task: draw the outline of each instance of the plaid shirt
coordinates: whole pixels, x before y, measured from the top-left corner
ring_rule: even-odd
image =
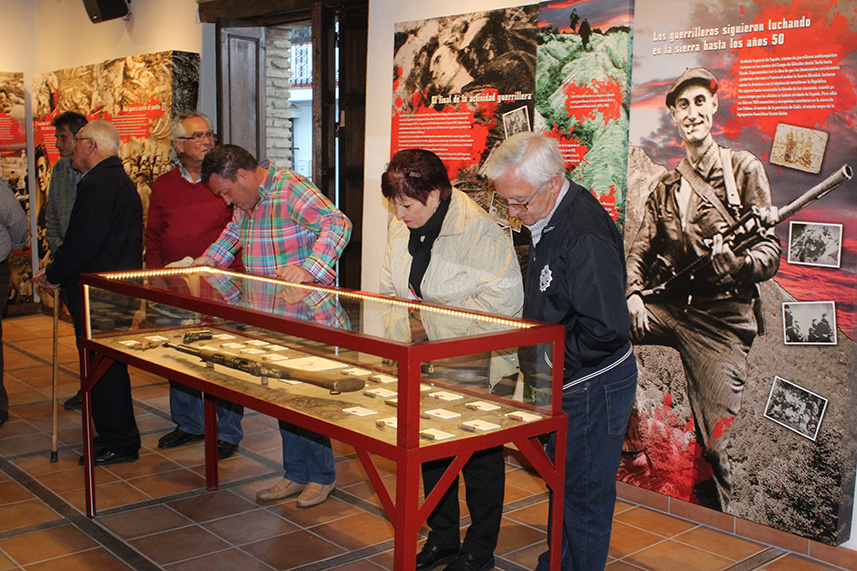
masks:
[[[332,284],[335,276],[335,265],[351,234],[351,223],[313,184],[293,171],[271,167],[269,160],[262,160],[259,165],[268,169],[268,175],[259,189],[261,198],[249,212],[235,207],[232,220],[214,243],[203,253],[219,267],[228,267],[238,249],[243,247],[243,263],[248,273],[265,276],[273,276],[277,270],[291,264],[298,264],[323,284]]]
[[[230,276],[213,275],[202,277],[212,288],[220,293],[226,301],[233,305],[271,314],[293,318],[341,329],[351,329],[350,320],[340,304],[336,294],[320,290],[299,290],[307,295],[295,301],[288,301],[289,286],[285,287],[281,284],[259,283],[246,278],[237,278]]]

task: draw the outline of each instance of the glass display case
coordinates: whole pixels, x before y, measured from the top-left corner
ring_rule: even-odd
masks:
[[[413,569],[415,562],[417,533],[428,514],[473,452],[511,442],[517,446],[553,490],[556,538],[560,529],[566,417],[561,413],[562,370],[551,370],[547,363],[563,363],[564,329],[560,326],[502,317],[344,289],[288,282],[209,268],[186,268],[84,275],[82,279],[85,338],[82,343],[82,377],[88,516],[95,516],[91,439],[91,390],[111,361],[120,361],[204,392],[205,402],[207,487],[217,488],[216,433],[216,398],[223,398],[353,445],[396,531],[395,569]],[[451,457],[454,462],[430,497],[420,502],[419,467],[423,461]],[[398,463],[395,498],[386,488],[372,458],[373,453]],[[547,457],[538,437],[545,434],[557,435],[557,462]]]

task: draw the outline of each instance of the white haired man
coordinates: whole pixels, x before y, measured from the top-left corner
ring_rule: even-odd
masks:
[[[514,214],[530,229],[531,241],[525,284],[524,318],[564,324],[566,336],[562,398],[563,411],[569,416],[567,446],[561,565],[562,570],[589,571],[603,570],[607,558],[616,493],[616,476],[620,460],[623,437],[636,392],[637,366],[629,338],[630,320],[625,303],[625,277],[623,239],[607,212],[588,190],[566,179],[564,162],[555,139],[525,131],[507,139],[494,153],[487,167],[487,176],[493,180],[497,194],[506,200],[510,215]],[[550,364],[550,354],[539,348],[537,354],[522,350],[519,357],[526,382],[537,377],[537,369]],[[539,558],[538,571],[548,570],[549,551]],[[553,455],[553,438],[547,449]]]
[[[79,276],[83,273],[138,269],[142,267],[142,206],[134,184],[126,174],[118,157],[120,139],[115,127],[109,121],[91,121],[77,133],[72,156],[73,167],[82,175],[64,239],[54,255],[54,261],[33,277],[35,285],[48,288],[62,287],[74,324],[76,336],[80,338],[83,334],[82,314]],[[134,416],[127,364],[115,362],[92,390],[93,420],[104,447],[95,452],[95,465],[137,461],[140,439]]]

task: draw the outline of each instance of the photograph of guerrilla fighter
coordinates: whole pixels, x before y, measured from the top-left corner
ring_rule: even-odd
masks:
[[[840,262],[842,239],[842,224],[828,224],[801,222],[790,222],[789,254],[788,259],[789,263],[840,268]]]
[[[725,511],[732,491],[731,467],[727,453],[731,424],[740,409],[748,365],[748,352],[762,326],[757,283],[773,277],[779,267],[780,245],[771,227],[760,229],[754,244],[737,253],[724,235],[743,216],[757,207],[768,219],[777,215],[771,208],[771,192],[763,164],[751,152],[720,147],[711,135],[713,118],[718,109],[718,79],[705,68],[688,69],[670,86],[665,102],[685,146],[686,155],[677,168],[663,176],[646,201],[643,221],[627,255],[627,301],[632,320],[632,338],[635,343],[670,346],[679,351],[687,383],[688,398],[693,416],[695,436],[710,471],[704,468],[699,472],[711,478],[700,478],[694,491],[703,505]],[[670,287],[662,287],[678,271],[702,260],[704,268],[694,278]],[[638,466],[648,464],[648,458],[625,459]]]

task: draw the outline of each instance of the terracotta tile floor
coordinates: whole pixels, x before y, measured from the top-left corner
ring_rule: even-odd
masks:
[[[96,469],[99,517],[91,521],[84,516],[83,470],[77,463],[81,429],[79,412],[59,409],[59,462],[50,464],[50,408],[51,319],[42,315],[3,319],[6,370],[5,382],[11,401],[10,421],[0,431],[0,570],[92,570],[249,571],[278,569],[372,571],[392,568],[392,530],[352,448],[334,442],[339,487],[329,501],[309,510],[296,509],[294,499],[265,505],[255,503],[255,492],[280,478],[281,443],[274,420],[248,410],[242,423],[246,434],[238,454],[220,464],[221,489],[213,493],[205,490],[202,442],[165,452],[157,449],[157,438],[170,429],[167,381],[132,369],[136,415],[144,439],[140,459],[135,463]],[[608,569],[612,571],[636,570],[669,571],[763,570],[768,571],[839,569],[625,502],[616,503]],[[497,569],[516,571],[533,568],[544,546],[548,500],[540,478],[510,465],[507,474],[506,511],[497,548]],[[77,361],[71,326],[61,322],[59,397],[63,400],[77,391]],[[379,471],[393,491],[395,466],[380,459]]]

